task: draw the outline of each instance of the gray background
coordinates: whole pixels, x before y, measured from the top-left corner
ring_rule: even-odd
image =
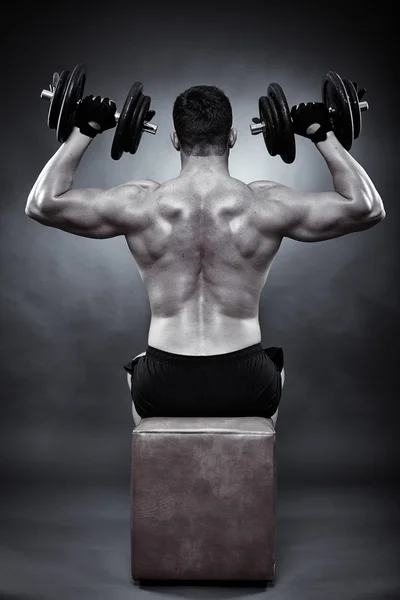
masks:
[[[126,479],[129,462],[129,438],[132,425],[129,394],[122,365],[146,348],[150,313],[147,295],[124,239],[88,240],[34,223],[23,214],[27,196],[42,167],[59,146],[46,124],[48,104],[39,98],[41,89],[50,83],[52,73],[85,61],[89,70],[85,92],[111,96],[120,108],[133,80],[141,80],[152,99],[159,131],[156,136],[144,136],[138,153],[115,162],[109,157],[113,132],[98,137],[85,154],[74,185],[107,188],[133,178],[168,179],[179,173],[179,156],[169,143],[173,99],[185,88],[200,83],[217,84],[231,97],[239,140],[231,155],[231,174],[243,180],[272,179],[302,190],[332,189],[330,174],[317,150],[307,141],[297,137],[297,161],[290,166],[268,154],[261,138],[250,136],[249,124],[257,112],[257,100],[272,80],[281,83],[290,104],[319,99],[322,79],[330,69],[365,86],[371,109],[351,152],[371,176],[385,203],[388,218],[372,230],[313,245],[284,240],[262,295],[260,310],[263,346],[280,345],[285,349],[287,378],[279,422],[280,477],[360,479],[393,476],[399,461],[397,449],[397,364],[399,329],[397,162],[398,131],[392,126],[396,100],[390,75],[390,42],[384,38],[387,16],[342,9],[330,20],[293,8],[284,16],[266,6],[253,11],[193,8],[141,10],[114,7],[99,15],[80,10],[71,27],[58,21],[55,7],[12,21],[11,53],[4,65],[13,94],[2,114],[1,293],[3,419],[1,438],[6,447],[0,459],[7,478]]]
[[[338,3],[302,8],[293,4],[243,3],[242,7],[217,3],[177,3],[167,6],[114,3],[89,9],[70,2],[65,6],[37,4],[26,11],[11,5],[9,17],[3,21],[1,163],[1,420],[0,424],[2,489],[14,500],[43,487],[81,485],[128,486],[132,421],[129,394],[122,365],[146,348],[150,313],[147,295],[123,238],[92,241],[39,225],[23,214],[27,196],[44,164],[58,148],[54,133],[46,127],[47,103],[40,99],[40,90],[51,82],[52,73],[85,62],[89,70],[85,92],[112,97],[120,109],[132,81],[142,80],[156,110],[157,136],[144,136],[137,156],[124,155],[118,163],[110,159],[111,131],[98,137],[85,155],[76,177],[76,187],[110,187],[131,179],[148,178],[163,181],[179,173],[179,157],[170,144],[172,102],[179,93],[193,84],[218,84],[232,101],[239,141],[231,154],[231,175],[247,182],[268,178],[304,191],[332,189],[329,171],[312,144],[297,137],[297,161],[291,166],[268,154],[260,137],[252,137],[248,129],[260,96],[273,80],[281,84],[291,104],[320,99],[321,80],[330,69],[365,86],[371,110],[365,117],[363,132],[351,151],[373,179],[385,203],[387,219],[371,230],[330,241],[310,245],[284,240],[261,298],[260,314],[263,346],[280,345],[285,350],[287,378],[277,427],[280,488],[294,489],[299,485],[384,485],[392,499],[399,483],[397,359],[399,351],[398,204],[398,82],[395,60],[397,42],[391,27],[394,17],[389,3],[379,3],[379,9],[356,3]]]

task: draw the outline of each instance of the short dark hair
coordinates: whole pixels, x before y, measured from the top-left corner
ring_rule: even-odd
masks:
[[[176,98],[173,108],[173,118],[175,130],[184,153],[190,155],[202,156],[215,155],[223,155],[226,150],[232,123],[232,109],[230,101],[223,91],[215,86],[200,85],[191,87],[183,92]]]

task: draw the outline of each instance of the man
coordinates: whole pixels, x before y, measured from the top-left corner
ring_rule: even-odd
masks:
[[[303,193],[271,181],[257,181],[247,185],[229,175],[228,156],[236,141],[230,100],[215,86],[195,86],[178,95],[173,108],[174,130],[170,140],[182,159],[179,176],[162,184],[151,181],[133,181],[109,190],[72,188],[74,175],[83,154],[96,134],[115,126],[115,104],[107,99],[86,97],[77,108],[73,133],[44,167],[28,198],[26,214],[40,223],[90,238],[109,238],[124,234],[149,296],[151,316],[147,350],[126,365],[131,391],[135,424],[144,416],[223,416],[256,415],[271,418],[275,427],[284,378],[282,348],[262,349],[258,312],[260,296],[273,260],[284,237],[304,242],[317,242],[368,229],[385,219],[385,211],[379,194],[366,172],[340,144],[333,133],[328,111],[322,103],[300,104],[292,110],[295,132],[310,139],[324,158],[332,175],[334,191]]]

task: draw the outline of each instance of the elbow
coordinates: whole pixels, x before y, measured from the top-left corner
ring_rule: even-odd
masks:
[[[41,208],[36,204],[32,203],[26,205],[25,210],[25,215],[31,219],[38,222],[43,224],[47,224],[49,220],[47,214],[48,213],[43,212]]]
[[[35,208],[33,204],[29,203],[28,203],[25,208],[25,215],[30,218],[34,218],[34,215],[38,213],[37,208]]]
[[[363,229],[370,229],[374,227],[380,223],[385,219],[386,215],[385,211],[383,210],[378,213],[379,212],[375,212],[370,215],[364,220]]]
[[[367,224],[371,224],[369,225],[372,226],[376,225],[384,220],[386,216],[386,212],[383,208],[378,210],[373,210],[366,214],[365,213],[362,220]]]
[[[25,215],[30,218],[33,219],[38,219],[42,214],[42,212],[39,206],[36,202],[29,198],[25,208]]]
[[[25,215],[34,220],[43,219],[46,215],[48,211],[50,205],[49,201],[47,197],[41,197],[30,195],[28,198],[27,203],[25,209]]]
[[[28,202],[25,208],[25,215],[33,220],[38,213],[38,210],[36,206],[32,203],[30,203]]]
[[[382,207],[378,216],[378,222],[379,222],[383,221],[386,217],[386,212],[384,208],[385,207]]]
[[[369,218],[376,224],[383,221],[386,217],[386,213],[382,200],[378,195],[374,200],[371,208]]]
[[[370,195],[372,194],[363,193],[358,196],[356,200],[353,200],[353,207],[355,215],[359,219],[367,222],[378,223],[384,220],[386,216],[386,212],[381,198],[378,194]]]
[[[25,215],[31,219],[41,224],[46,225],[50,225],[51,221],[47,215],[47,213],[43,213],[42,211],[37,205],[31,204],[32,205],[27,205],[25,209]]]

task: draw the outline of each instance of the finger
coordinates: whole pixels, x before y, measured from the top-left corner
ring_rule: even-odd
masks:
[[[57,86],[60,76],[58,72],[55,72],[54,74],[53,72],[52,87],[55,89]]]
[[[109,97],[105,97],[104,100],[104,102],[110,109],[115,110],[116,108],[116,106],[114,102],[109,99]]]

